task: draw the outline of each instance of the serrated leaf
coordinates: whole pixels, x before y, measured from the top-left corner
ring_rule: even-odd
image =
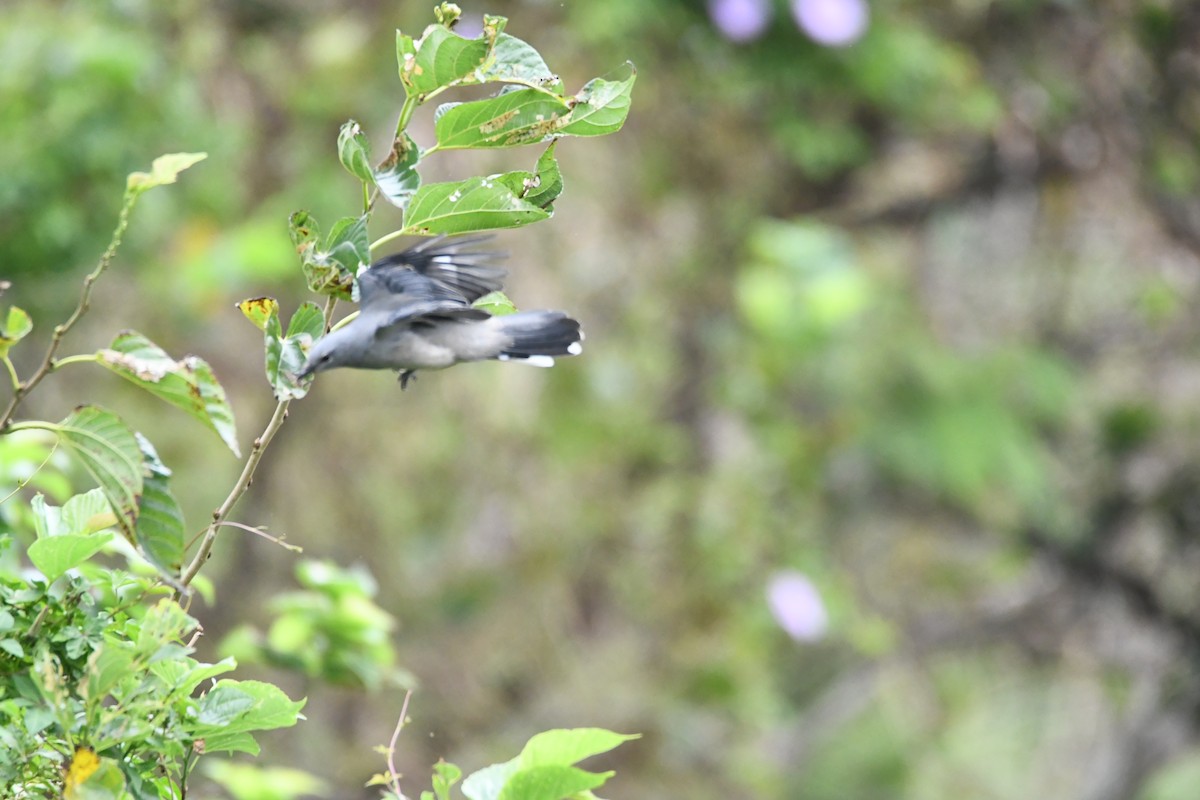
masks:
[[[374,171],[373,177],[382,195],[395,206],[405,209],[421,184],[421,179],[416,167],[420,159],[420,149],[407,134],[403,134],[394,141],[392,149],[388,156]]]
[[[100,551],[112,538],[112,533],[101,533],[96,535],[76,534],[66,534],[38,539],[29,546],[27,553],[31,562],[46,578],[48,582],[52,582],[69,570],[79,565]]]
[[[141,334],[134,331],[126,331],[117,335],[109,348],[98,351],[99,363],[119,375],[196,418],[218,435],[236,456],[240,455],[233,412],[224,391],[207,362],[196,356],[186,356],[181,360],[172,359],[168,354]]]
[[[494,97],[482,100],[457,104],[440,115],[435,124],[437,142],[442,149],[508,147],[518,146],[542,141],[563,127],[572,111],[565,99],[538,89],[519,89],[504,92]]]
[[[254,699],[248,694],[233,686],[228,685],[217,687],[202,696],[199,701],[197,722],[201,725],[225,727],[248,711],[254,704]]]
[[[462,181],[426,184],[414,196],[406,214],[404,233],[420,235],[449,234],[517,227],[548,218],[552,215],[551,201],[558,195],[551,196],[542,188],[543,176],[525,171],[517,171],[480,178],[473,178]],[[551,155],[548,165],[552,165],[547,182],[561,190],[561,179],[557,177],[557,164]],[[542,205],[536,205],[525,198],[532,192]]]
[[[615,772],[593,773],[571,766],[555,764],[521,769],[510,777],[499,794],[497,800],[561,800],[574,797],[581,793],[602,786]]]
[[[0,334],[0,357],[6,356],[10,348],[27,335],[32,329],[32,320],[25,311],[13,305],[9,310],[3,330]]]
[[[142,434],[135,434],[141,450],[145,473],[136,531],[137,545],[145,558],[170,577],[177,577],[182,562],[186,532],[182,510],[169,488],[169,479],[171,472],[160,460],[152,444]]]
[[[574,98],[571,113],[564,126],[559,130],[560,134],[579,136],[594,136],[608,134],[620,129],[626,120],[631,103],[631,93],[637,76],[636,68],[628,61],[623,69],[628,73],[626,77],[614,80],[599,78],[589,81]]]
[[[472,306],[486,311],[494,316],[502,316],[515,313],[517,309],[510,299],[501,291],[493,291],[481,297],[474,302]]]
[[[365,182],[373,181],[373,175],[369,150],[369,143],[360,125],[355,120],[349,120],[341,126],[337,142],[339,159],[349,173]]]
[[[204,738],[208,750],[237,750],[256,753],[258,748],[249,732],[290,726],[295,724],[306,701],[291,701],[280,688],[272,684],[256,681],[236,681],[227,679],[218,682],[200,701],[201,713],[191,731],[197,738]],[[215,694],[215,700],[205,700]]]
[[[93,478],[104,493],[123,533],[131,542],[135,542],[134,534],[143,487],[142,454],[133,431],[114,414],[96,406],[81,406],[59,424],[51,427],[57,433],[60,444]]]
[[[178,174],[208,157],[206,153],[174,153],[161,156],[152,161],[151,172],[135,172],[130,174],[127,179],[127,192],[136,195],[158,186],[173,183],[177,180]]]
[[[528,767],[552,764],[569,765],[591,756],[610,751],[624,742],[639,738],[637,734],[629,735],[617,733],[599,728],[577,728],[573,729],[556,729],[537,734],[528,741],[518,758],[522,767]]]

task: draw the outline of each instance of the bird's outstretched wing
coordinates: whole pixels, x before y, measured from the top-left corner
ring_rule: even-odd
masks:
[[[490,292],[500,289],[507,272],[491,263],[504,255],[498,252],[463,249],[486,241],[489,237],[471,237],[448,243],[444,235],[374,262],[359,278],[359,298],[364,311],[389,297],[400,295],[412,301],[461,301],[467,305]]]
[[[452,321],[475,321],[485,319],[491,316],[487,311],[473,307],[460,299],[416,299],[402,295],[392,295],[374,303],[369,310],[370,318],[375,327],[375,336],[389,335],[399,326],[416,329],[429,328],[437,324]]]

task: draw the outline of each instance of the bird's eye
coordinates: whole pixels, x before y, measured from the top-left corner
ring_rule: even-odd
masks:
[[[325,363],[329,362],[331,358],[331,354],[324,354],[319,358],[319,363]]]

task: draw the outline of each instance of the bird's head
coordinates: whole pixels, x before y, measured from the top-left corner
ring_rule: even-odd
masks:
[[[308,351],[305,365],[295,376],[298,381],[311,375],[341,365],[338,356],[338,343],[336,334],[329,334],[315,341]]]

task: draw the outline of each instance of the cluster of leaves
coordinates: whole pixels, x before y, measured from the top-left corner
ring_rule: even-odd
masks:
[[[265,663],[277,667],[297,670],[310,677],[334,684],[376,689],[383,685],[411,683],[411,678],[395,668],[395,653],[390,643],[390,636],[395,626],[395,619],[371,600],[377,590],[376,581],[363,569],[342,569],[329,561],[301,561],[296,568],[296,575],[304,590],[275,596],[267,607],[276,617],[265,635],[248,624],[235,630],[222,643],[222,652],[234,657],[241,663]]]
[[[296,724],[305,701],[291,701],[276,685],[216,678],[237,666],[232,656],[210,665],[191,658],[199,625],[178,602],[197,580],[219,528],[246,487],[288,404],[307,390],[293,380],[309,343],[329,329],[336,300],[352,296],[355,276],[381,242],[406,234],[428,235],[513,227],[548,218],[563,186],[553,148],[559,136],[594,136],[619,129],[628,111],[634,71],[617,80],[596,79],[570,97],[531,46],[504,33],[505,19],[487,16],[481,37],[466,40],[450,31],[460,11],[447,3],[419,40],[398,33],[397,52],[406,95],[392,151],[376,168],[358,124],[348,122],[339,138],[340,161],[363,182],[364,212],[338,221],[324,239],[314,218],[302,211],[291,216],[291,231],[309,287],[326,298],[326,308],[304,303],[284,327],[274,298],[246,299],[238,307],[264,334],[267,376],[280,405],[250,454],[241,477],[200,538],[201,544],[187,566],[186,522],[170,487],[171,473],[148,440],[111,410],[83,404],[61,421],[12,421],[18,406],[44,377],[71,363],[96,363],[193,416],[241,458],[232,410],[209,364],[195,355],[176,360],[141,333],[126,330],[100,351],[56,358],[63,336],[87,309],[92,286],[114,258],[137,198],[206,157],[183,152],[158,158],[150,171],[131,174],[112,243],[84,284],[83,295],[72,317],[55,328],[47,354],[33,374],[22,380],[8,353],[34,329],[29,313],[12,306],[0,330],[0,357],[12,381],[13,398],[0,417],[1,451],[26,445],[26,436],[53,437],[41,467],[59,450],[97,485],[86,493],[55,492],[59,507],[37,494],[19,519],[32,528],[33,539],[24,554],[38,573],[0,568],[0,778],[20,795],[61,793],[68,798],[182,797],[196,762],[207,751],[258,753],[254,732]],[[371,688],[401,681],[389,640],[393,619],[370,600],[375,588],[370,579],[319,561],[298,568],[306,590],[276,599],[277,619],[264,639],[243,630],[241,652],[252,659],[298,668],[313,677]],[[470,800],[587,797],[612,774],[581,771],[574,762],[618,745],[626,736],[593,730],[551,732],[531,741],[519,758],[474,774],[463,786]],[[444,184],[422,184],[416,166],[435,150],[548,142],[533,172],[520,171]],[[507,86],[494,98],[438,108],[437,143],[422,151],[404,131],[416,108],[449,87],[496,82]],[[372,245],[367,236],[374,191],[405,211],[405,226]],[[433,792],[443,800],[461,772],[442,764]],[[124,555],[129,571],[101,566],[91,560],[102,552]],[[491,296],[480,300],[496,310],[512,310],[507,298]],[[14,493],[35,479],[40,468],[22,478]],[[0,545],[10,545],[15,535],[2,532]],[[244,775],[225,774],[227,780],[245,784]]]
[[[0,586],[0,719],[0,781],[31,796],[47,796],[60,790],[69,798],[176,797],[199,756],[207,751],[259,752],[253,732],[295,724],[304,701],[291,701],[277,686],[255,681],[213,680],[236,666],[231,658],[212,664],[194,660],[189,640],[198,625],[172,598],[161,598],[152,606],[146,601],[165,591],[160,581],[91,565],[72,576],[26,580],[4,577]],[[55,524],[55,517],[72,518],[103,497],[97,496],[72,508],[53,509],[43,504],[37,512],[47,527]]]
[[[519,755],[508,761],[481,769],[462,780],[461,792],[469,800],[593,800],[592,790],[604,784],[614,773],[610,771],[599,773],[587,771],[575,765],[581,760],[610,751],[624,742],[638,738],[638,735],[624,735],[598,728],[553,729],[536,735],[527,742]],[[423,791],[420,800],[452,800],[451,790],[462,778],[462,770],[455,764],[443,761],[435,765],[432,791]],[[398,777],[395,773],[374,775],[369,785],[394,785]]]

